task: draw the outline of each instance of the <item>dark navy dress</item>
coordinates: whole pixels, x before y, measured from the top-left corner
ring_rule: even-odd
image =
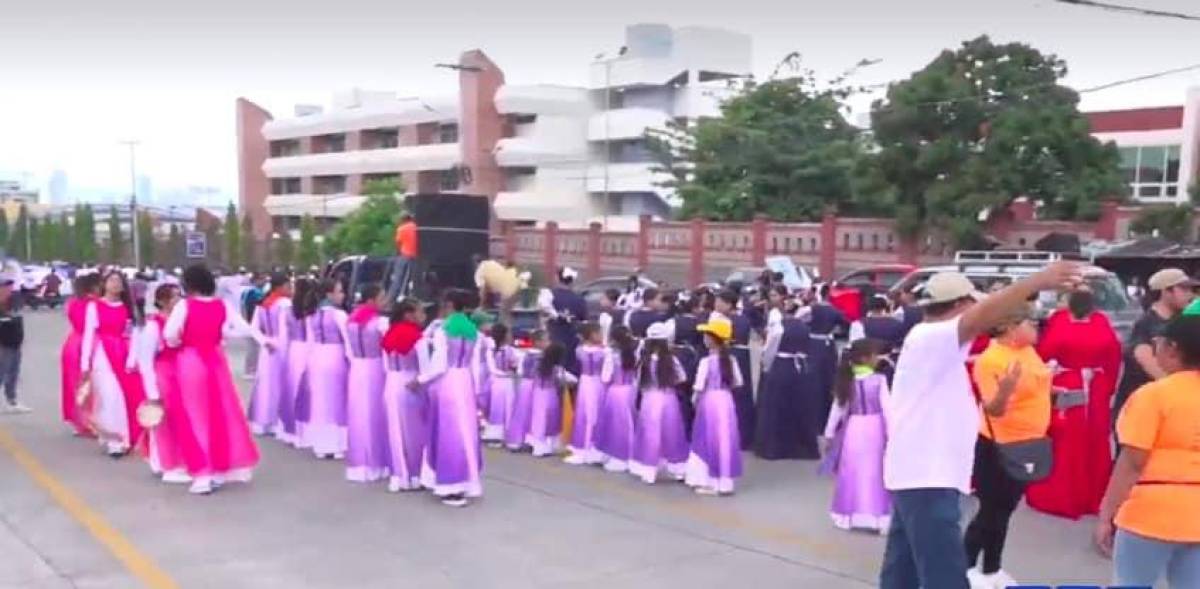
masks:
[[[559,316],[548,322],[547,331],[551,342],[558,343],[565,347],[564,367],[578,377],[580,368],[575,351],[579,344],[578,326],[587,316],[587,308],[586,303],[582,296],[568,288],[562,287],[552,289],[553,298],[552,305]]]
[[[733,331],[733,337],[731,343],[731,354],[739,369],[743,383],[741,387],[735,387],[732,391],[736,409],[741,440],[742,450],[749,450],[753,445],[754,439],[755,413],[752,378],[751,358],[749,342],[752,328],[750,319],[743,314],[737,313],[729,317]]]
[[[810,338],[811,336],[810,360],[817,377],[818,389],[822,395],[820,408],[821,422],[823,425],[832,405],[832,389],[838,361],[838,353],[834,335],[836,331],[848,329],[849,322],[840,310],[826,303],[817,303],[812,306],[809,320]]]
[[[809,351],[813,346],[808,324],[801,319],[785,318],[782,322],[782,333],[776,357],[763,376],[758,392],[754,453],[761,458],[769,460],[790,459],[819,460],[817,438],[823,427],[821,412],[822,397]]]

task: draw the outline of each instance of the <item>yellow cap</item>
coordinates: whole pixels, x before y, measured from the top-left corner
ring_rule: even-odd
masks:
[[[729,340],[732,336],[732,324],[728,319],[719,317],[710,319],[709,321],[697,327],[697,331],[704,333],[708,333],[724,341]]]

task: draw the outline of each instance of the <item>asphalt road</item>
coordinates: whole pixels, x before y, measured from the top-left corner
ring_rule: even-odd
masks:
[[[815,477],[813,463],[749,461],[735,497],[699,497],[675,482],[648,486],[629,477],[496,450],[486,453],[485,498],[466,509],[447,509],[425,494],[388,494],[382,485],[362,486],[343,481],[341,465],[263,440],[263,460],[252,485],[232,485],[207,498],[190,496],[183,487],[157,484],[143,463],[130,458],[113,462],[94,443],[71,436],[58,420],[58,348],[67,324],[56,312],[29,314],[21,398],[35,409],[31,415],[0,416],[0,588],[192,588],[459,587],[472,589],[514,587],[678,587],[829,588],[874,586],[884,542],[876,535],[836,531],[827,518],[831,482]],[[1010,532],[1006,568],[1021,581],[1053,584],[1107,581],[1109,565],[1089,549],[1090,521],[1069,522],[1021,509]]]

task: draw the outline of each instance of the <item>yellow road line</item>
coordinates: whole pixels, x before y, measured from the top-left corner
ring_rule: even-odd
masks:
[[[7,431],[0,429],[0,446],[26,471],[28,475],[58,503],[60,507],[82,526],[118,560],[135,577],[148,589],[177,589],[178,585],[172,578],[98,513],[86,505],[82,499],[56,478]]]

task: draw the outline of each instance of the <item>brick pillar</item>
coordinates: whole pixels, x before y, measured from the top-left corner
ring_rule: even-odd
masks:
[[[586,274],[589,279],[594,279],[600,276],[601,270],[601,237],[602,225],[598,222],[593,222],[589,224],[588,247],[586,254]]]
[[[652,220],[650,215],[643,214],[639,218],[639,226],[637,240],[637,248],[636,252],[638,268],[643,272],[648,272],[649,262],[649,238]]]
[[[691,231],[689,267],[689,284],[693,285],[697,285],[704,281],[704,268],[703,263],[705,247],[705,221],[699,218],[691,219]]]
[[[518,247],[513,226],[511,222],[505,221],[501,221],[501,229],[504,241],[505,262],[515,262],[518,252]]]
[[[821,277],[825,282],[833,279],[836,266],[837,228],[837,217],[835,211],[830,209],[824,212],[821,223],[819,266]]]
[[[903,264],[918,265],[919,242],[919,237],[915,236],[900,236],[897,250],[898,256],[898,262]]]
[[[1102,203],[1101,214],[1095,226],[1094,234],[1097,239],[1113,241],[1117,238],[1117,228],[1120,202],[1114,200],[1107,200]]]
[[[765,266],[766,246],[767,217],[763,215],[756,215],[752,222],[751,247],[751,258],[750,265],[755,266]]]
[[[548,221],[545,226],[544,236],[543,260],[545,276],[548,284],[552,282],[553,277],[557,275],[558,267],[558,224],[554,221]]]

